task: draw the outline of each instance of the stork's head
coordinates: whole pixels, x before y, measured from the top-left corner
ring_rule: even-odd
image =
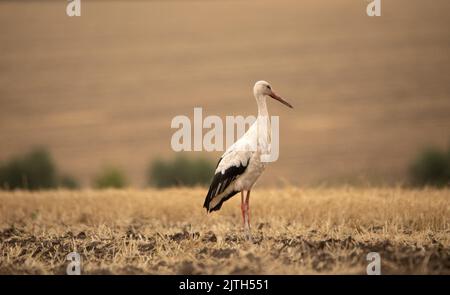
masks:
[[[276,94],[269,83],[265,81],[259,81],[255,83],[253,91],[256,98],[257,99],[264,98],[268,96],[278,101],[291,108],[293,108],[293,106],[286,101],[281,97]]]

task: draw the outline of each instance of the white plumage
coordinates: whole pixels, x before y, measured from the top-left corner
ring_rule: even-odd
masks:
[[[226,151],[222,156],[216,168],[214,177],[207,195],[205,199],[204,206],[208,212],[219,210],[224,202],[239,192],[241,192],[241,199],[242,203],[241,207],[244,224],[249,237],[249,202],[250,192],[257,180],[264,170],[266,166],[265,162],[261,161],[261,155],[269,154],[270,150],[271,138],[270,134],[271,130],[269,116],[267,108],[266,99],[268,97],[275,99],[292,108],[292,106],[283,99],[274,93],[269,83],[262,81],[256,82],[253,90],[258,106],[258,116],[255,122],[243,136],[231,146]],[[244,193],[248,193],[244,201]]]

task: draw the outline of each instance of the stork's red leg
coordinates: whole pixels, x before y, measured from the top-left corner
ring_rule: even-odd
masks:
[[[246,197],[245,204],[246,202],[246,211],[247,217],[246,215],[247,223],[247,227],[250,228],[250,207],[249,203],[250,195],[250,191],[248,191]]]
[[[245,227],[245,212],[246,208],[245,205],[246,207],[244,196],[244,191],[241,191],[241,209],[243,224]]]
[[[251,241],[252,240],[250,228],[249,210],[250,211],[249,205],[250,191],[247,191],[247,193],[244,204],[245,211],[243,212],[245,213],[244,218],[244,227],[246,235],[247,240]]]

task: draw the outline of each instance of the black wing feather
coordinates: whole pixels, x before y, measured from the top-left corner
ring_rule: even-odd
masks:
[[[219,210],[224,202],[229,199],[233,196],[239,192],[233,191],[228,194],[223,196],[218,204],[213,208],[209,208],[210,203],[213,198],[218,195],[224,192],[228,187],[234,180],[245,172],[247,168],[249,163],[245,166],[241,164],[240,166],[232,166],[225,170],[224,174],[221,171],[217,172],[214,176],[207,195],[205,199],[203,207],[209,212]],[[221,157],[216,167],[216,169],[222,159]]]

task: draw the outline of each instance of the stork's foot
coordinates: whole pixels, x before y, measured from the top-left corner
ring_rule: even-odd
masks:
[[[249,224],[245,224],[244,227],[244,234],[247,241],[253,242],[252,234],[251,231],[250,226]]]

